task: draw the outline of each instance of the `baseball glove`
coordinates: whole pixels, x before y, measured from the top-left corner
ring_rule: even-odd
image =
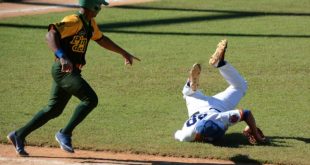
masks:
[[[257,127],[258,132],[260,136],[261,136],[263,140],[257,140],[249,127],[247,126],[243,131],[243,135],[248,138],[249,143],[254,145],[259,144],[263,144],[268,143],[268,140],[263,133],[260,128]]]

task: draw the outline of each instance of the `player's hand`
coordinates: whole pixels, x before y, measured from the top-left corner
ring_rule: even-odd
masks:
[[[133,64],[133,60],[142,61],[140,59],[128,53],[123,54],[122,55],[125,59],[125,65],[129,65],[127,64],[132,65]]]
[[[268,138],[267,139],[263,133],[260,128],[257,127],[257,134],[254,134],[252,130],[248,127],[250,126],[246,126],[244,130],[243,131],[243,135],[247,137],[250,144],[268,144],[270,142]]]
[[[66,58],[60,58],[60,61],[62,68],[61,70],[62,72],[71,73],[73,69],[73,66],[70,60]]]

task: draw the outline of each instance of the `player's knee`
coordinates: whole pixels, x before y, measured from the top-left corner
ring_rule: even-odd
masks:
[[[94,98],[92,98],[90,105],[93,109],[94,108],[97,107],[98,103],[98,97],[97,96]]]
[[[247,120],[250,115],[251,115],[251,111],[247,109],[243,110],[243,111],[242,115],[243,114],[242,118],[244,119],[242,120]]]
[[[89,97],[87,97],[89,98],[84,101],[87,106],[92,109],[96,107],[98,104],[98,98],[96,94],[93,95]]]
[[[244,94],[246,93],[248,88],[248,84],[247,81],[244,81],[241,87],[241,91],[242,90]]]
[[[56,105],[49,105],[45,107],[41,112],[45,114],[44,115],[51,119],[55,118],[62,114],[63,110],[63,108]]]

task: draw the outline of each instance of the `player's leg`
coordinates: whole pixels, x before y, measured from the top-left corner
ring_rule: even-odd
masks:
[[[224,106],[226,110],[234,109],[240,101],[242,97],[243,97],[247,89],[247,84],[243,77],[241,76],[235,68],[226,61],[224,59],[225,54],[227,47],[227,42],[226,40],[222,40],[218,45],[218,46],[215,52],[211,57],[209,61],[209,64],[219,69],[220,73],[227,82],[229,86],[226,90],[213,96],[214,97],[222,101],[223,105]]]
[[[78,90],[73,93],[73,95],[80,99],[81,102],[80,103],[76,108],[70,120],[66,126],[62,129],[62,132],[66,134],[72,134],[73,129],[80,123],[84,120],[87,115],[97,106],[98,102],[98,98],[95,92],[91,87],[85,80],[81,78],[81,86]]]
[[[53,82],[49,101],[47,105],[33,117],[33,119],[28,122],[25,126],[17,130],[16,133],[19,136],[23,139],[29,134],[46,123],[50,120],[57,117],[58,116],[62,113],[66,105],[70,99],[72,95],[68,93],[57,85],[55,82]]]
[[[228,109],[234,109],[240,101],[245,94],[247,89],[247,83],[244,79],[233,66],[231,66],[227,61],[226,64],[223,66],[219,68],[221,74],[228,83],[229,85],[230,86],[223,91],[213,96],[214,97],[218,99],[223,101],[223,102],[227,108]]]
[[[59,143],[61,148],[66,151],[69,152],[73,153],[75,151],[74,150],[71,143],[71,139],[72,133],[75,127],[82,122],[91,111],[96,107],[98,103],[98,99],[96,94],[94,91],[86,81],[82,78],[80,74],[74,73],[76,74],[70,74],[65,77],[61,82],[64,84],[69,84],[64,87],[67,92],[71,93],[75,96],[81,100],[80,104],[77,106],[74,112],[66,126],[58,132],[56,133],[55,137],[56,139]]]
[[[8,139],[12,142],[15,147],[18,154],[22,156],[24,156],[28,155],[24,150],[24,143],[25,139],[30,133],[39,128],[49,121],[50,120],[60,115],[63,111],[65,107],[71,96],[70,94],[69,94],[61,88],[54,82],[53,82],[52,86],[51,95],[47,106],[44,107],[41,111],[37,112],[33,118],[25,125],[17,130],[12,132],[8,135]]]
[[[201,70],[201,68],[200,64],[197,64],[197,63],[193,65],[189,73],[189,78],[188,78],[186,83],[183,88],[182,93],[183,93],[183,97],[186,101],[186,103],[188,111],[188,115],[191,116],[198,111],[207,111],[208,109],[208,104],[207,99],[208,101],[209,97],[204,95],[199,89],[198,91],[199,82],[199,78]]]

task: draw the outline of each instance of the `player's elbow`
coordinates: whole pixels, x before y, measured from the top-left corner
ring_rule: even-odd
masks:
[[[174,136],[175,140],[181,141],[183,139],[181,138],[180,137],[180,130],[179,130],[175,132]]]
[[[175,140],[182,142],[186,142],[188,141],[184,138],[175,137]]]
[[[176,132],[174,136],[175,140],[182,142],[190,142],[191,141],[190,138],[189,139],[186,135],[185,137],[181,130],[180,130],[176,131]]]
[[[50,26],[48,31],[45,36],[46,40],[49,41],[55,40],[60,38],[60,36],[58,35],[60,35],[57,31],[54,26]]]
[[[50,44],[51,43],[53,39],[52,40],[53,36],[51,35],[54,35],[50,32],[48,32],[47,34],[46,32],[45,39],[46,42],[49,46]]]
[[[245,122],[246,121],[251,117],[252,117],[252,115],[251,111],[246,109],[247,110],[243,110],[242,114],[242,118]]]
[[[50,32],[46,33],[45,37],[45,41],[48,43],[49,42],[51,37],[50,38],[50,33],[48,33]]]

